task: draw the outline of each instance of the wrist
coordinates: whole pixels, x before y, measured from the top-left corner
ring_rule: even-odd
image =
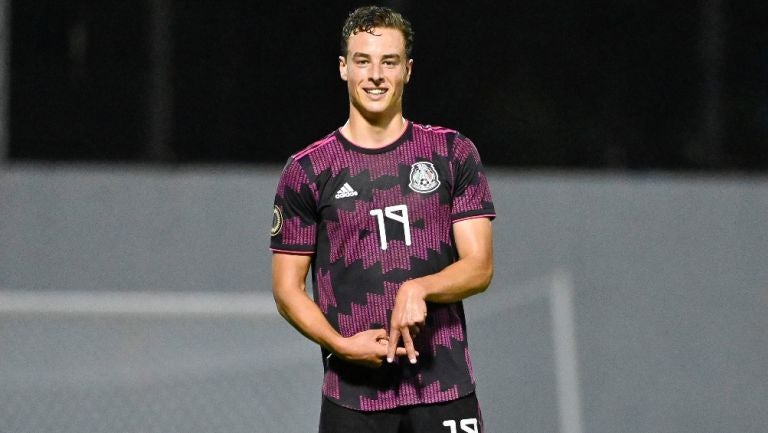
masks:
[[[428,276],[407,281],[407,285],[410,297],[415,298],[426,301],[430,293],[430,288],[428,278]]]
[[[347,339],[339,334],[337,334],[330,338],[326,345],[326,348],[333,353],[339,356],[343,356],[346,351],[346,347]]]

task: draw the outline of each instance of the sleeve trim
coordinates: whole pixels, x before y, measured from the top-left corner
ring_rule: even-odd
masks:
[[[469,213],[465,213],[456,215],[452,218],[452,223],[454,223],[465,220],[479,218],[487,218],[492,220],[496,218],[496,212],[480,211],[480,213],[473,214]]]
[[[290,250],[274,248],[270,248],[270,249],[273,253],[278,253],[296,255],[314,255],[315,251]]]

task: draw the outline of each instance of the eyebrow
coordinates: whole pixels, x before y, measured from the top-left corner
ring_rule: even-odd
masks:
[[[363,58],[371,58],[371,54],[357,52],[352,54],[352,57]],[[398,54],[384,54],[381,59],[399,59],[402,57]]]

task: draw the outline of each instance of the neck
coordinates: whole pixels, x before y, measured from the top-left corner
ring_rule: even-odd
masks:
[[[407,127],[407,122],[400,111],[394,115],[375,119],[367,119],[354,110],[351,110],[349,119],[345,125],[341,128],[341,133],[349,140],[359,146],[365,148],[380,148],[389,145],[401,136]]]

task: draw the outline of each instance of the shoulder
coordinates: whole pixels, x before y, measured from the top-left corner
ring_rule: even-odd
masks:
[[[314,142],[295,153],[289,157],[283,169],[283,174],[292,173],[305,172],[305,176],[311,177],[312,167],[325,165],[322,161],[333,159],[333,155],[338,153],[338,141],[335,130],[322,138]]]
[[[413,123],[414,137],[421,136],[419,137],[446,142],[448,149],[448,154],[463,160],[469,154],[477,153],[477,150],[472,140],[455,129],[434,125]]]
[[[413,127],[414,135],[439,137],[443,137],[449,141],[454,142],[460,142],[464,145],[468,144],[473,146],[472,140],[467,137],[460,132],[458,130],[446,127],[427,124],[421,124],[413,122]]]
[[[318,152],[319,150],[326,149],[331,146],[338,141],[336,135],[336,130],[328,134],[322,138],[314,142],[308,146],[297,152],[292,155],[289,159],[289,161],[298,161],[311,156],[313,154]]]
[[[440,126],[433,125],[427,124],[423,124],[412,122],[413,126],[414,134],[433,135],[454,136],[461,135],[459,132],[453,129]]]
[[[331,146],[335,139],[334,132],[331,133],[307,146],[290,156],[287,161],[282,170],[280,184],[297,185],[310,183],[310,181],[313,177],[313,167],[316,163],[312,156],[315,155],[322,149],[326,147]]]

